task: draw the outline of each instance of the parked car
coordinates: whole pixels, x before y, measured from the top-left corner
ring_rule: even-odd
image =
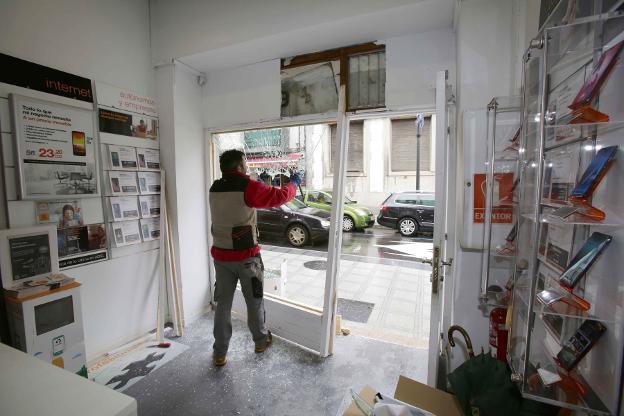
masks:
[[[422,231],[433,231],[434,219],[435,196],[433,193],[421,192],[401,192],[391,194],[382,204],[377,220],[378,224],[388,227],[397,229],[404,236],[413,236]]]
[[[295,247],[302,247],[313,243],[327,240],[329,235],[329,228],[330,224],[329,220],[330,214],[325,211],[309,207],[297,199],[293,200],[277,208],[261,209],[257,209],[257,221],[261,239],[264,236],[282,237],[285,236],[290,244]]]
[[[345,196],[345,201],[342,227],[344,232],[349,232],[355,230],[360,230],[374,225],[375,221],[373,214],[368,208],[357,204],[357,201],[354,201]],[[331,211],[332,199],[332,191],[305,190],[303,196],[298,194],[297,198],[308,206],[320,209],[326,211]]]

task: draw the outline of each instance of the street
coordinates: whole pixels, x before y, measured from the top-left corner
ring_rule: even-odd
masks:
[[[368,261],[384,263],[383,259],[413,262],[420,262],[419,259],[430,259],[432,255],[432,234],[423,234],[417,237],[404,237],[395,230],[376,224],[372,227],[364,230],[347,233],[343,233],[342,251],[343,258],[349,258],[356,261]],[[285,238],[260,241],[263,243],[288,248],[292,248]],[[304,250],[318,251],[326,253],[328,249],[327,242],[311,246],[305,246]]]

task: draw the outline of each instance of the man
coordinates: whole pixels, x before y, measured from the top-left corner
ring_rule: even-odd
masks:
[[[263,353],[272,341],[271,333],[265,328],[265,314],[263,300],[263,274],[264,268],[257,239],[258,235],[256,208],[267,208],[279,206],[293,199],[302,178],[296,173],[291,174],[289,182],[280,188],[269,186],[261,182],[252,180],[246,175],[247,169],[243,151],[235,150],[228,150],[221,155],[219,160],[222,178],[214,182],[210,190],[210,205],[212,220],[211,231],[214,243],[211,252],[214,259],[216,272],[215,299],[217,304],[214,321],[214,331],[213,360],[216,367],[226,365],[226,356],[232,331],[231,318],[231,307],[238,279],[240,280],[243,294],[247,307],[247,316],[248,326],[253,338],[256,353]]]

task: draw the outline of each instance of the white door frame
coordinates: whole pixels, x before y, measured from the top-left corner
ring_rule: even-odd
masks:
[[[455,226],[456,218],[455,205],[456,201],[455,188],[457,172],[456,163],[456,154],[457,150],[454,132],[454,111],[449,111],[450,88],[447,82],[448,71],[439,71],[436,77],[436,135],[435,139],[436,153],[436,182],[435,190],[436,200],[435,207],[436,223],[434,229],[434,251],[432,279],[431,310],[431,317],[428,358],[428,370],[427,383],[432,386],[436,386],[439,360],[440,354],[447,344],[444,339],[445,329],[451,320],[452,308],[452,296],[454,281],[452,259],[448,255],[453,255],[455,246]]]
[[[254,129],[283,127],[308,124],[337,123],[337,130],[341,139],[338,147],[334,169],[334,192],[337,198],[342,198],[345,183],[348,147],[348,128],[351,121],[375,118],[392,118],[412,116],[421,113],[436,114],[435,162],[436,168],[436,218],[445,218],[440,227],[437,220],[434,229],[434,244],[442,245],[446,249],[443,253],[452,253],[454,227],[448,228],[454,217],[454,212],[449,216],[448,207],[454,207],[455,197],[446,198],[446,189],[452,190],[455,179],[454,147],[447,147],[447,129],[448,121],[446,109],[447,90],[438,86],[446,86],[447,71],[439,71],[436,78],[436,107],[415,107],[393,110],[346,112],[345,107],[344,87],[340,88],[339,107],[342,111],[310,116],[296,117],[251,123],[235,124],[224,127],[206,129],[207,142],[206,151],[206,160],[211,162],[206,165],[206,198],[208,199],[209,189],[214,179],[213,171],[216,159],[212,138],[214,134]],[[341,221],[343,210],[342,204],[333,204],[332,208],[325,290],[320,332],[320,350],[312,349],[324,357],[332,355],[337,300],[336,285],[340,267],[340,250],[342,238]],[[435,385],[440,332],[445,317],[449,314],[451,302],[442,302],[442,298],[447,296],[451,285],[441,285],[442,291],[437,294],[432,294],[428,384]],[[214,270],[214,260],[209,255],[211,301],[213,300]],[[446,279],[452,281],[449,267],[446,271],[439,265],[441,272],[441,284]],[[280,309],[285,306],[298,307],[295,303],[278,301]],[[208,218],[208,239],[211,246],[210,218]],[[269,296],[273,301],[277,299]]]

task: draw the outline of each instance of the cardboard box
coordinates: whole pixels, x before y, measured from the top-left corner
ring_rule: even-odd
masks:
[[[394,398],[401,401],[432,413],[438,416],[464,416],[459,404],[454,396],[445,392],[428,386],[400,375],[396,388]],[[359,394],[368,403],[372,406],[377,391],[366,385]],[[358,408],[355,403],[352,403],[343,414],[343,416],[362,416],[362,412]]]

